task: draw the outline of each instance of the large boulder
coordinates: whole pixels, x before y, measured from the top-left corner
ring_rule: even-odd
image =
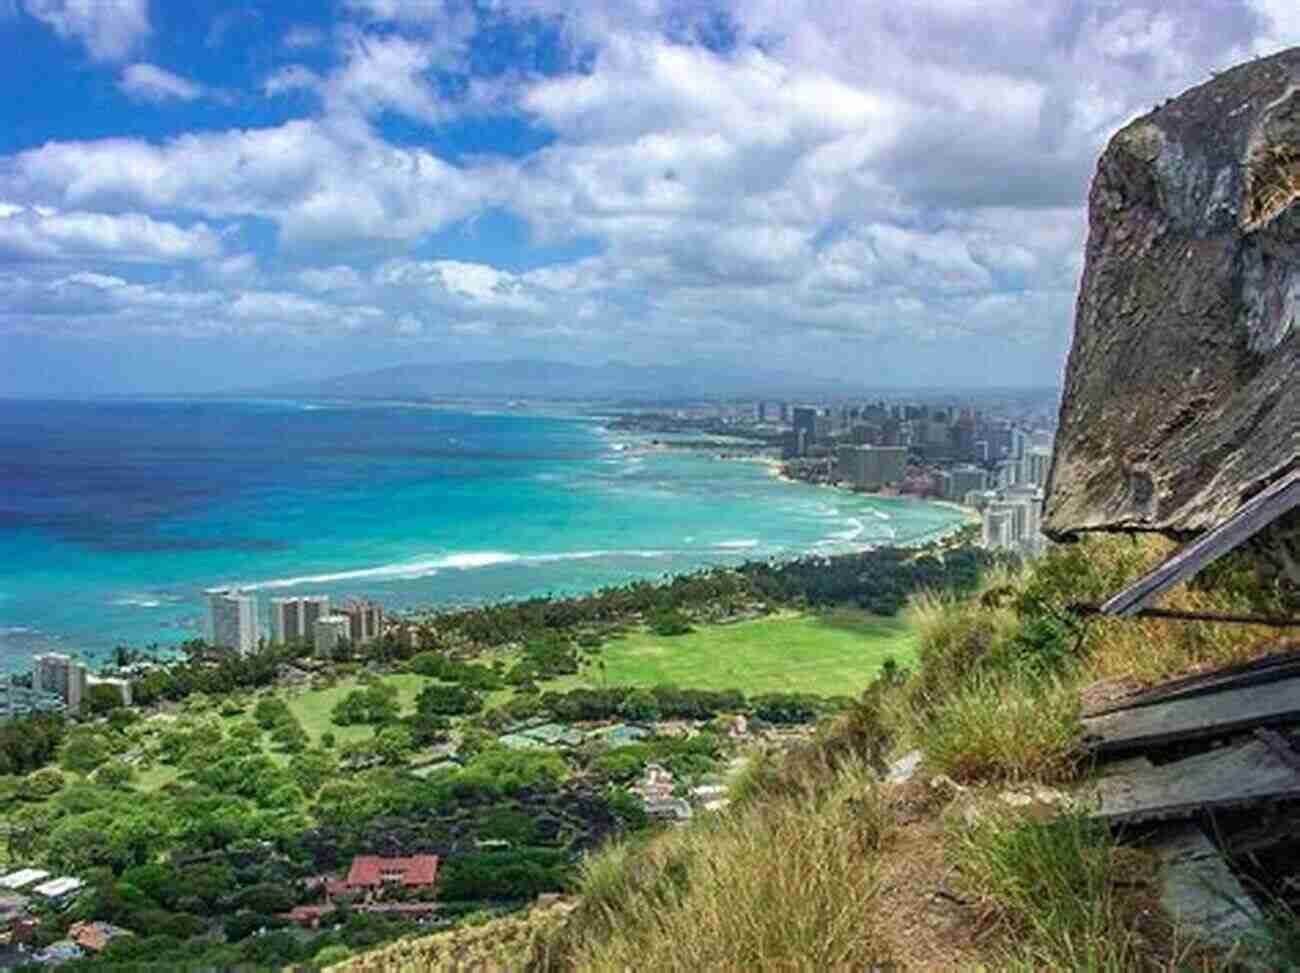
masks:
[[[1300,47],[1232,69],[1139,118],[1114,136],[1099,163],[1089,199],[1090,233],[1044,514],[1044,530],[1058,540],[1085,530],[1143,530],[1187,537],[1222,522],[1250,497],[1297,466],[1300,449],[1300,140]]]

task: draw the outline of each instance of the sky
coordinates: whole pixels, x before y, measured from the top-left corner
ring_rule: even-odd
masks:
[[[0,395],[189,394],[251,387],[408,363],[534,358],[579,362],[714,363],[897,386],[1055,385],[1064,367],[1084,249],[1088,184],[1105,141],[1126,122],[1230,65],[1300,43],[1300,5],[1291,0],[729,0],[264,0],[0,0],[0,241]]]

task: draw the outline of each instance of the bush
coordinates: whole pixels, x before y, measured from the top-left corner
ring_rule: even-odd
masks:
[[[648,626],[654,634],[666,637],[674,637],[689,633],[692,629],[690,621],[684,614],[674,609],[665,609],[655,613],[648,621]]]
[[[43,800],[50,797],[61,790],[65,784],[65,777],[57,768],[50,767],[35,771],[25,777],[19,787],[18,792],[20,797],[29,800]]]
[[[121,760],[112,760],[100,767],[94,775],[95,781],[105,787],[118,790],[124,790],[128,788],[135,777],[135,768]]]

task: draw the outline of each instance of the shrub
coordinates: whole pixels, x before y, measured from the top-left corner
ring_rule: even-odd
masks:
[[[25,777],[19,787],[19,796],[29,800],[44,800],[64,788],[65,780],[64,776],[57,768],[50,767],[35,771]]]
[[[689,619],[679,611],[674,609],[663,609],[652,615],[648,621],[648,626],[654,634],[666,637],[673,637],[689,633],[692,629]]]

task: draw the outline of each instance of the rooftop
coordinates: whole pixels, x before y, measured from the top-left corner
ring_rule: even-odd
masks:
[[[58,898],[76,891],[82,888],[85,883],[81,880],[73,877],[64,876],[47,881],[33,887],[32,892],[48,898]]]
[[[418,855],[413,857],[385,858],[374,856],[359,856],[354,858],[346,880],[348,887],[371,887],[380,886],[386,882],[398,882],[405,886],[431,886],[436,880],[439,861],[436,855]]]
[[[24,868],[0,877],[0,887],[8,889],[18,889],[49,877],[49,872],[33,868]]]

